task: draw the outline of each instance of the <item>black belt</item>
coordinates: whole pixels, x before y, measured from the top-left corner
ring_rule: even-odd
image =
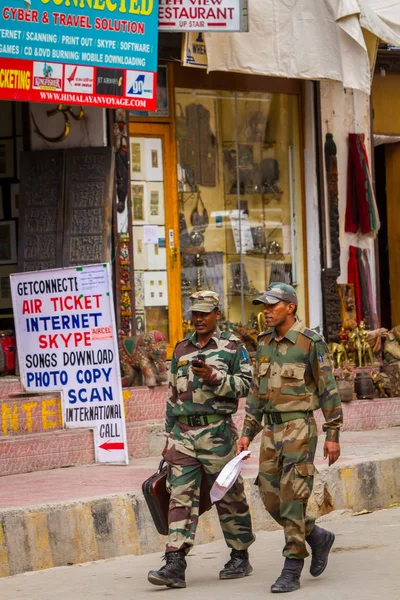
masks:
[[[179,422],[183,423],[192,427],[206,426],[212,423],[217,422],[231,416],[230,414],[222,415],[214,413],[209,415],[197,415],[187,416],[182,415],[178,417]]]
[[[269,412],[264,414],[265,424],[272,425],[279,425],[289,421],[297,419],[306,418],[313,413],[309,411],[293,411],[291,412]]]

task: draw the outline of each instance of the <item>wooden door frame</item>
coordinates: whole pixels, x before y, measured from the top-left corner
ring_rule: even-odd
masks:
[[[400,293],[398,289],[397,283],[399,279],[400,267],[400,262],[398,259],[400,247],[400,237],[397,213],[397,193],[400,183],[400,148],[399,144],[386,144],[385,151],[386,185],[387,211],[388,235],[389,271],[390,289],[391,311],[392,326],[395,326],[400,320]]]
[[[167,345],[167,358],[171,359],[175,343],[183,337],[182,328],[181,275],[181,266],[179,230],[177,170],[177,158],[175,132],[172,124],[129,121],[129,137],[161,138],[162,144],[164,179],[164,201],[168,286],[169,341]],[[174,231],[174,241],[175,257],[174,259],[169,237],[169,229]],[[133,264],[135,258],[133,254]]]

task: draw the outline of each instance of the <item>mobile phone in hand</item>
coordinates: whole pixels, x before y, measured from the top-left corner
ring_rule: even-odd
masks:
[[[203,367],[203,363],[207,362],[206,361],[206,355],[204,354],[199,354],[194,358],[192,360],[192,366],[199,368]]]

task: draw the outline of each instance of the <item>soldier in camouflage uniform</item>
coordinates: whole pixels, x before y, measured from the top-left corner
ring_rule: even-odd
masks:
[[[195,331],[177,344],[173,354],[169,375],[169,395],[166,411],[166,432],[168,436],[164,456],[169,466],[168,484],[171,494],[169,510],[169,531],[165,557],[166,563],[159,571],[149,571],[148,578],[152,584],[178,588],[185,587],[186,555],[193,545],[199,516],[199,502],[201,478],[205,476],[211,487],[221,470],[236,454],[237,431],[231,417],[237,410],[239,398],[247,396],[252,379],[252,368],[248,354],[238,338],[228,332],[221,332],[216,324],[221,315],[219,295],[214,292],[204,291],[192,295],[191,314]],[[231,551],[231,558],[219,574],[221,580],[244,577],[252,572],[247,549],[254,541],[248,504],[246,500],[242,478],[240,476],[233,486],[216,506],[225,540]],[[192,365],[192,361],[200,354],[205,355],[205,360]]]
[[[334,463],[340,455],[339,432],[342,422],[341,402],[337,391],[327,346],[318,334],[304,327],[296,317],[297,305],[297,296],[293,287],[282,283],[271,284],[262,298],[254,300],[252,304],[263,304],[268,331],[259,334],[256,360],[254,385],[248,397],[242,435],[238,443],[237,452],[248,449],[250,442],[263,429],[260,453],[260,462],[258,483],[262,499],[268,512],[283,527],[286,542],[283,552],[285,559],[283,571],[270,590],[274,593],[294,591],[300,587],[300,575],[307,555],[306,542],[311,546],[312,558],[310,573],[316,577],[322,574],[327,565],[328,555],[334,541],[334,534],[316,526],[314,520],[306,515],[307,502],[312,490],[315,468],[313,463],[317,444],[317,429],[313,414],[314,410],[321,408],[326,421],[323,428],[326,433],[324,456],[329,459],[329,465]]]

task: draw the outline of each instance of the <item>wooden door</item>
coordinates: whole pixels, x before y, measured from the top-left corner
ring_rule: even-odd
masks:
[[[167,358],[171,358],[175,343],[182,338],[182,314],[179,239],[179,227],[177,193],[176,156],[176,145],[173,128],[170,124],[130,123],[129,128],[131,169],[131,200],[133,255],[133,266],[135,273],[135,286],[143,286],[141,297],[136,293],[136,315],[143,314],[146,330],[157,329],[164,332],[167,337]],[[151,233],[150,227],[157,225],[159,233],[158,244],[146,243],[147,230]],[[164,287],[166,283],[168,294],[166,298]],[[143,206],[140,199],[144,193]]]
[[[388,239],[389,265],[390,281],[391,313],[393,327],[400,323],[400,223],[399,212],[400,190],[400,143],[395,144],[389,144],[385,146],[386,166],[386,185],[387,207]]]

